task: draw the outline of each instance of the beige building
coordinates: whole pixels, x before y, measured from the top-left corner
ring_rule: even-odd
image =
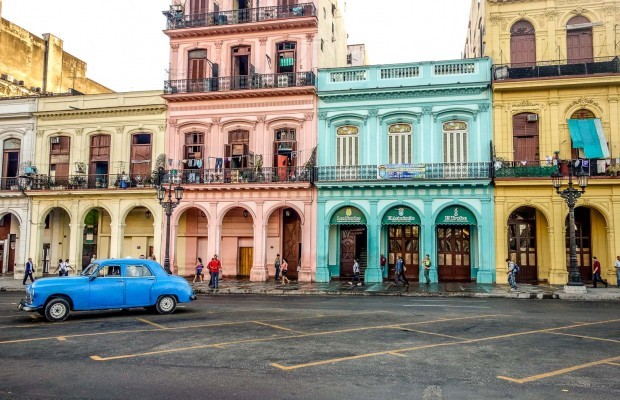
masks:
[[[465,57],[491,56],[493,61],[493,99],[495,175],[496,263],[499,277],[506,271],[505,257],[510,257],[521,265],[520,280],[528,282],[547,281],[553,284],[567,283],[567,260],[569,252],[568,208],[565,201],[553,189],[550,174],[559,172],[564,175],[582,173],[591,176],[586,191],[576,204],[574,228],[579,269],[583,282],[591,279],[594,256],[601,262],[603,278],[614,284],[616,280],[613,262],[620,251],[620,234],[614,227],[620,225],[620,107],[620,62],[616,46],[619,38],[617,27],[620,23],[620,5],[617,1],[601,0],[529,0],[473,0],[464,52]]]
[[[48,33],[40,37],[1,17],[2,5],[2,0],[0,2],[0,97],[35,95],[42,93],[60,93],[75,92],[87,94],[110,93],[112,90],[86,77],[87,69],[86,62],[64,51],[62,40]]]
[[[31,199],[31,216],[30,253],[38,268],[37,273],[53,271],[60,258],[67,259],[78,270],[82,269],[95,254],[98,258],[136,257],[154,255],[161,259],[162,209],[157,200],[154,185],[157,175],[152,171],[165,163],[164,146],[164,135],[166,124],[166,107],[159,91],[39,98],[36,120],[35,160],[36,174],[30,178],[24,191]]]

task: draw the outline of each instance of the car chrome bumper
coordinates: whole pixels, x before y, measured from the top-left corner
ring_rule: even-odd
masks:
[[[18,309],[28,312],[33,312],[38,310],[38,307],[36,307],[28,306],[25,300],[21,300],[17,307],[18,307]]]
[[[194,291],[192,291],[192,294],[190,296],[190,300],[192,301],[197,299],[197,297]]]

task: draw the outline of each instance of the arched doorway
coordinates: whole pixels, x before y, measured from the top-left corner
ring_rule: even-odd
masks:
[[[592,258],[596,256],[602,265],[609,265],[612,260],[608,260],[606,224],[604,216],[598,211],[592,208],[584,207],[575,207],[575,225],[573,228],[575,232],[577,261],[582,282],[588,282],[592,280],[592,267],[593,263]],[[568,270],[570,265],[570,234],[567,215],[565,222],[566,264]]]
[[[57,265],[59,258],[65,260],[69,258],[70,242],[70,227],[71,219],[68,213],[63,208],[57,207],[49,211],[42,221],[43,225],[42,232],[38,232],[42,237],[42,242],[41,264],[43,273],[50,273]]]
[[[471,281],[472,277],[472,256],[471,252],[472,242],[472,232],[477,224],[477,220],[471,211],[464,207],[460,206],[451,206],[442,210],[438,215],[436,220],[437,244],[437,269],[439,281]]]
[[[287,277],[295,279],[298,279],[298,274],[297,267],[301,265],[302,247],[302,231],[301,218],[295,209],[286,207],[276,209],[269,217],[267,229],[267,259],[268,267],[272,268],[276,255],[280,254],[282,259],[286,259],[288,263],[288,268]]]
[[[515,67],[523,67],[535,65],[536,59],[536,45],[535,30],[533,26],[529,21],[521,20],[513,24],[510,30],[511,37],[510,40],[511,65]]]
[[[587,17],[579,15],[571,18],[567,23],[567,59],[568,63],[581,63],[592,62],[593,58],[593,35],[590,21]]]
[[[407,268],[405,273],[408,280],[419,281],[420,251],[420,224],[421,220],[417,212],[409,207],[403,206],[396,206],[389,209],[384,215],[381,221],[384,228],[384,233],[387,237],[388,242],[387,251],[388,270],[387,273],[389,279],[394,279],[394,272],[396,260],[400,255],[403,259]]]
[[[151,211],[147,207],[139,206],[131,209],[125,217],[124,224],[125,224],[123,242],[121,257],[143,258],[147,258],[154,255],[154,235],[153,216]]]
[[[176,264],[179,269],[178,275],[192,275],[195,271],[196,262],[198,257],[202,258],[205,267],[214,254],[208,254],[208,218],[204,211],[197,208],[189,208],[183,212],[179,218],[177,230],[176,243]]]
[[[249,277],[253,266],[254,250],[254,223],[252,215],[249,211],[241,207],[235,207],[227,212],[223,218],[221,232],[221,244],[222,254],[219,255],[222,265],[224,275],[236,275],[242,277]]]
[[[19,254],[21,232],[20,234],[21,227],[18,218],[10,212],[0,216],[0,273],[13,273],[15,270],[15,266],[19,259],[23,258],[23,254]]]
[[[110,258],[111,234],[111,216],[104,208],[94,208],[87,213],[84,219],[84,224],[82,238],[81,267],[83,269],[87,267],[94,255],[98,259]]]
[[[508,257],[519,265],[520,271],[517,277],[518,282],[538,282],[538,276],[537,230],[536,221],[536,209],[529,207],[521,207],[510,214],[508,221]]]
[[[339,255],[337,262],[339,267],[337,273],[340,277],[344,277],[348,278],[353,276],[353,268],[354,260],[358,260],[361,271],[365,271],[367,264],[368,243],[367,238],[367,220],[364,214],[358,209],[354,207],[349,206],[341,208],[335,212],[330,221],[330,244],[332,241],[332,237],[337,240],[337,254]],[[333,251],[336,249],[329,248]]]

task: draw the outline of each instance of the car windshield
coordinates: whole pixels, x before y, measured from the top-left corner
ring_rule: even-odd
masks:
[[[97,269],[99,265],[100,264],[89,264],[89,266],[82,271],[81,275],[84,276],[89,276],[93,274]]]

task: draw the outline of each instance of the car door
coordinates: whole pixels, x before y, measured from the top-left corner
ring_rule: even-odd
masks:
[[[108,264],[100,266],[89,283],[89,309],[123,308],[125,300],[125,284],[124,279],[121,274],[121,266]]]
[[[139,264],[127,264],[125,267],[125,307],[135,307],[153,305],[155,300],[151,298],[151,289],[156,280],[156,278],[150,270],[147,265]]]

